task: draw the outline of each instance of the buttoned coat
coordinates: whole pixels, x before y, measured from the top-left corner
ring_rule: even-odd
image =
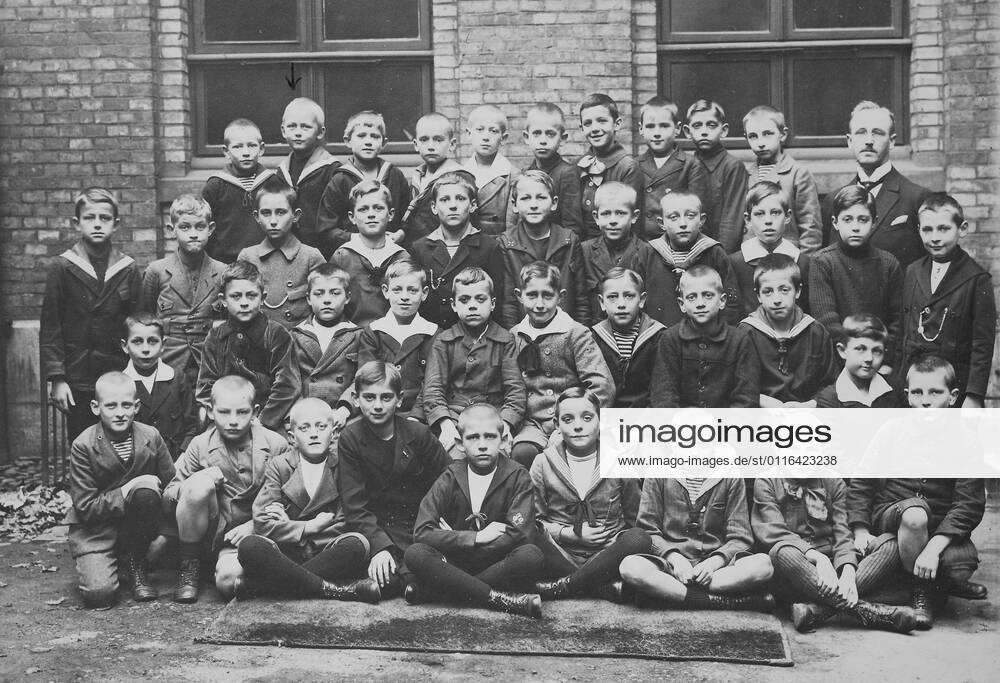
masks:
[[[365,327],[361,335],[358,363],[359,367],[370,361],[379,361],[395,365],[402,377],[402,401],[396,413],[404,417],[412,413],[417,417],[422,417],[422,400],[418,398],[423,386],[427,363],[433,340],[439,329],[435,324],[419,316],[408,328],[400,328],[391,313]]]
[[[636,189],[638,200],[636,208],[641,211],[643,203],[643,175],[638,163],[617,141],[604,154],[595,155],[593,149],[577,162],[577,170],[580,186],[581,214],[583,225],[583,230],[580,236],[581,241],[599,237],[601,233],[593,214],[596,209],[594,199],[597,188],[603,183],[612,181],[621,182]],[[591,175],[589,161],[594,158],[604,166],[604,171],[598,175]]]
[[[342,322],[337,328],[325,351],[321,349],[319,341],[309,324],[311,319],[301,323],[290,330],[294,348],[293,372],[296,379],[298,397],[316,397],[335,407],[343,400],[353,409],[353,381],[359,365],[358,360],[362,328],[350,322]]]
[[[661,200],[667,194],[673,191],[685,191],[693,193],[700,199],[704,212],[710,215],[709,190],[709,180],[704,168],[693,155],[687,153],[679,148],[675,148],[661,167],[657,167],[652,154],[648,149],[637,159],[643,178],[643,190],[642,194],[643,220],[638,226],[643,237],[647,240],[655,239],[663,235],[664,230],[658,221],[662,216]],[[717,236],[706,231],[710,237],[717,238]]]
[[[659,346],[659,339],[666,328],[641,311],[640,328],[633,344],[631,356],[625,359],[619,354],[610,323],[607,318],[591,328],[594,338],[611,373],[611,378],[616,391],[612,407],[631,408],[649,407],[651,378]]]
[[[578,169],[575,165],[568,162],[556,152],[543,165],[535,158],[526,170],[542,170],[552,178],[558,200],[557,207],[551,217],[553,222],[571,231],[583,240],[583,221],[581,213],[580,182]]]
[[[364,173],[357,167],[352,157],[349,161],[334,169],[327,186],[322,195],[317,217],[317,231],[328,236],[334,250],[350,239],[351,235],[357,233],[357,227],[350,221],[349,214],[352,210],[350,194],[354,187],[364,180]],[[394,210],[394,214],[387,227],[387,232],[394,232],[402,229],[402,220],[410,201],[410,192],[409,182],[401,170],[386,160],[379,158],[375,177],[389,189],[391,199],[389,208]]]
[[[578,319],[580,323],[592,325],[604,319],[606,315],[599,300],[604,279],[608,271],[615,267],[628,268],[646,279],[647,269],[654,260],[660,258],[647,241],[631,233],[622,247],[613,254],[605,238],[602,236],[588,240],[581,245],[582,262],[580,279],[580,286],[587,298],[588,306],[588,315],[586,321]],[[647,296],[650,289],[646,281]]]
[[[333,238],[330,230],[324,225],[320,225],[317,218],[322,197],[334,173],[342,165],[321,146],[316,148],[294,182],[291,177],[290,166],[291,154],[282,160],[277,171],[279,177],[289,186],[296,190],[297,198],[295,207],[301,211],[294,233],[303,244],[316,248],[321,252],[325,261],[334,250]]]
[[[258,268],[265,293],[260,310],[270,319],[288,328],[294,327],[309,315],[307,278],[310,271],[326,262],[318,249],[304,244],[290,233],[282,246],[276,247],[267,239],[257,245],[247,248],[240,252],[238,259],[250,262]]]
[[[793,159],[786,153],[780,151],[774,170],[777,178],[776,182],[780,185],[788,201],[791,214],[786,223],[784,238],[797,245],[803,252],[810,253],[820,248],[822,244],[822,219],[818,191],[814,178],[807,168]],[[756,163],[751,173],[751,184],[758,176]]]
[[[225,170],[212,172],[202,190],[202,196],[209,205],[215,228],[206,245],[205,251],[208,256],[225,264],[234,263],[240,251],[261,241],[265,235],[254,214],[256,207],[256,196],[263,184],[275,176],[275,171],[258,166],[253,171],[253,180],[248,189],[244,186],[232,165],[228,164]]]

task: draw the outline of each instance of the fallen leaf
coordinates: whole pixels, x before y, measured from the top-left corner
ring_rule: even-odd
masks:
[[[52,651],[53,649],[52,647],[38,646],[28,648],[29,652],[36,653],[46,653]]]
[[[0,588],[3,588],[8,586],[9,584],[6,582],[4,582],[0,581]]]
[[[65,596],[55,599],[46,601],[46,605],[56,606],[62,604],[66,600]]]
[[[41,571],[44,573],[50,573],[57,572],[59,568],[55,565],[48,567],[42,566]]]
[[[36,667],[31,667],[33,668],[29,668],[24,671],[25,674],[33,674],[41,672],[41,669]]]
[[[26,562],[24,563],[13,564],[12,563],[11,568],[28,568],[30,565]]]

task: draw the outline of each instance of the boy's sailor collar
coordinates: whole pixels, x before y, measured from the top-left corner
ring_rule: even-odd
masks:
[[[323,168],[332,164],[341,165],[322,145],[313,152],[300,173],[298,180],[298,185],[310,175]],[[292,182],[290,174],[290,163],[291,153],[282,160],[279,165],[279,169],[286,183],[291,187],[297,187],[297,184]]]
[[[858,184],[863,185],[866,183],[878,183],[884,180],[887,175],[891,172],[893,167],[891,161],[888,160],[878,167],[869,175],[859,165],[857,168]]]
[[[478,165],[474,157],[470,157],[463,165],[464,169],[473,175],[477,188],[482,188],[488,183],[498,178],[511,176],[513,172],[513,168],[509,160],[498,152],[490,166],[483,168]]]
[[[748,264],[771,253],[783,254],[788,256],[797,261],[800,254],[800,249],[793,243],[788,240],[783,238],[773,251],[769,253],[756,237],[743,242],[740,248],[744,261]]]
[[[290,262],[294,260],[298,254],[302,246],[300,241],[293,233],[289,233],[286,237],[285,242],[279,247],[272,244],[268,238],[253,247],[258,257],[263,258],[275,252],[281,252],[285,259]]]
[[[443,229],[439,224],[439,227],[425,237],[429,241],[436,241],[447,244],[448,242],[444,235]],[[467,237],[480,233],[480,230],[470,222],[467,225],[465,230],[457,242],[463,241]]]
[[[245,188],[238,175],[234,174],[231,164],[224,170],[213,171],[209,177],[214,177],[231,184],[245,191],[252,192],[277,173],[272,169],[267,169],[258,164],[259,172],[253,176],[253,180],[249,188]]]
[[[382,332],[388,335],[401,345],[411,336],[420,335],[432,336],[438,332],[438,326],[417,314],[409,325],[402,325],[398,322],[393,314],[390,312],[384,316],[370,323],[369,330]]]
[[[159,381],[170,381],[174,379],[175,375],[175,370],[161,359],[159,359],[156,369],[152,376],[154,382]],[[134,381],[144,381],[150,377],[142,375],[135,369],[134,362],[130,359],[128,363],[122,371],[124,374]]]
[[[532,341],[544,335],[555,334],[563,334],[571,331],[574,323],[571,317],[561,308],[557,308],[556,314],[544,328],[537,328],[532,326],[527,315],[510,330],[512,334],[520,333]]]
[[[314,335],[318,336],[314,331],[316,327],[323,327],[316,323],[312,314],[295,326],[296,328]],[[350,321],[342,320],[342,321],[328,328],[333,335],[343,331],[359,329],[358,325]]]
[[[60,255],[65,259],[73,264],[95,280],[99,279],[82,243],[78,242]],[[105,283],[115,275],[135,262],[135,260],[112,247],[109,253],[108,266],[104,278]]]
[[[638,334],[633,344],[633,353],[641,347],[644,343],[666,327],[658,321],[652,318],[643,311],[640,311],[639,328]],[[591,328],[594,334],[603,340],[612,349],[617,351],[617,345],[613,335],[613,329],[609,320],[605,318]]]
[[[374,268],[378,268],[398,252],[405,252],[405,250],[397,243],[387,237],[385,239],[385,243],[381,248],[373,249],[364,244],[360,235],[356,233],[352,233],[348,241],[342,245],[342,248],[347,248],[368,260]]]
[[[874,401],[883,395],[892,392],[892,388],[889,384],[880,374],[876,374],[871,381],[868,392],[862,390],[854,383],[845,367],[838,377],[835,383],[836,397],[842,402],[857,402],[870,407]]]
[[[426,163],[422,163],[414,169],[414,176],[418,187],[422,189],[427,187],[435,180],[446,173],[466,170],[458,162],[451,158],[444,161],[433,173],[429,172]]]
[[[674,250],[670,245],[665,233],[661,238],[650,240],[649,244],[655,250],[672,266],[686,271],[701,254],[720,242],[701,233],[689,250],[685,251]]]
[[[366,175],[355,162],[356,158],[352,155],[348,160],[339,166],[338,171],[342,171],[354,176],[360,181],[365,179]],[[375,179],[380,182],[384,181],[392,167],[391,163],[379,158],[377,161],[377,167]]]
[[[794,339],[807,329],[816,320],[811,316],[805,313],[796,305],[793,315],[798,319],[787,332],[780,332],[774,329],[767,318],[761,305],[741,321],[741,322],[759,331],[775,341],[782,341]]]

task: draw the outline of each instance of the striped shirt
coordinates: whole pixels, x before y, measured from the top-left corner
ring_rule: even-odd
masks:
[[[125,440],[119,441],[109,440],[112,447],[122,462],[122,463],[127,464],[131,461],[133,454],[133,438],[131,434]]]
[[[249,192],[252,188],[256,179],[256,175],[249,176],[234,176],[244,190]]]
[[[640,316],[635,322],[630,329],[621,332],[612,326],[611,330],[618,354],[623,359],[631,359],[635,343],[638,336],[642,320]]]
[[[708,479],[704,478],[685,478],[680,480],[683,486],[687,491],[692,504],[699,499],[703,492],[705,483]]]
[[[776,164],[757,164],[757,174],[754,182],[768,181],[773,182],[778,182],[776,168]]]

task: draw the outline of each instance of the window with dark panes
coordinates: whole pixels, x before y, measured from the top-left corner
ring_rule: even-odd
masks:
[[[270,154],[288,153],[280,133],[281,116],[287,102],[298,95],[312,98],[325,108],[328,146],[335,153],[346,153],[341,136],[349,115],[365,109],[380,111],[386,119],[388,143],[385,153],[412,153],[411,139],[418,116],[432,108],[431,0],[192,0],[192,41],[189,59],[192,89],[194,131],[197,156],[216,156],[221,149],[223,132],[229,121],[244,116],[259,124]],[[286,83],[293,71],[298,83],[294,90]]]
[[[908,68],[911,45],[906,32],[906,4],[904,0],[659,0],[659,92],[677,103],[683,112],[695,99],[706,98],[719,102],[727,112],[733,144],[742,133],[741,116],[758,104],[769,104],[784,111],[793,137],[793,146],[841,146],[852,106],[862,99],[872,99],[890,108],[895,114],[899,142],[908,142]]]

